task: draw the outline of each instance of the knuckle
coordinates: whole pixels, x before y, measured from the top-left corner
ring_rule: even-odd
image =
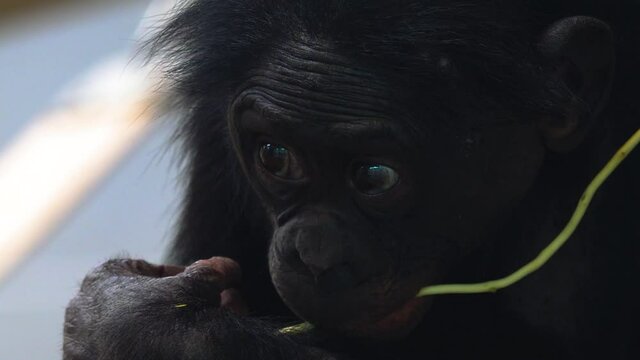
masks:
[[[104,273],[100,271],[96,270],[94,270],[86,275],[82,281],[80,288],[80,292],[85,292],[89,291],[93,288],[94,288],[96,283],[98,283],[101,279],[105,278]]]
[[[108,276],[112,275],[121,274],[125,273],[130,267],[131,259],[110,259],[92,270],[88,276],[94,276],[98,277],[106,275]]]
[[[218,282],[222,280],[222,276],[219,272],[212,268],[207,266],[195,265],[199,263],[194,264],[194,266],[191,266],[186,269],[183,277],[201,281],[206,282]]]
[[[126,258],[120,258],[116,259],[111,259],[105,262],[96,269],[104,273],[122,275],[126,275],[136,271],[135,270],[136,262],[142,261]]]
[[[128,266],[128,270],[136,274],[146,276],[154,277],[158,277],[162,276],[163,267],[149,262],[145,260],[139,259],[134,259],[129,261]]]
[[[97,296],[106,289],[123,289],[128,288],[142,282],[142,278],[133,270],[135,260],[129,259],[110,259],[95,268],[86,275],[82,281],[80,287],[80,293],[87,295]],[[145,266],[143,264],[136,266]]]

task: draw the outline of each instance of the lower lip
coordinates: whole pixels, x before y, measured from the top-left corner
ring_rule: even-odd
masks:
[[[402,327],[409,323],[411,323],[417,319],[413,318],[420,309],[424,299],[417,298],[413,298],[408,301],[403,305],[392,312],[377,322],[375,323],[374,327],[384,329],[393,329]]]
[[[371,324],[358,326],[351,329],[356,333],[358,337],[377,339],[389,339],[401,337],[407,335],[421,319],[424,308],[424,299],[420,298],[412,298],[379,320]]]

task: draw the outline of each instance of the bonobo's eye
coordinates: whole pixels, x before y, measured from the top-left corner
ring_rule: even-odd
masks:
[[[377,195],[389,190],[397,184],[399,180],[399,174],[391,167],[379,164],[364,164],[360,163],[355,166],[352,180],[354,187],[360,192],[366,195]]]
[[[258,156],[261,166],[267,171],[277,177],[287,180],[299,180],[304,176],[304,172],[300,163],[294,153],[287,148],[281,145],[272,143],[263,143],[258,150]]]

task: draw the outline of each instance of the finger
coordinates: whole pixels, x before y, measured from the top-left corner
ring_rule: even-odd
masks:
[[[159,265],[153,264],[141,259],[111,259],[96,269],[95,273],[108,275],[108,274],[129,276],[138,275],[152,277],[163,277],[172,276],[184,271],[184,267],[171,265]]]
[[[221,292],[220,307],[225,308],[237,314],[242,315],[248,315],[248,307],[241,294],[238,290],[234,289],[227,289]]]
[[[161,268],[161,273],[160,277],[164,277],[173,276],[177,275],[185,270],[185,266],[169,265],[159,265]]]
[[[222,274],[225,280],[225,287],[232,287],[239,286],[241,281],[242,273],[240,265],[235,261],[229,258],[223,257],[213,257],[204,261],[208,262],[207,263],[217,271]]]
[[[216,282],[221,289],[225,289],[239,285],[241,280],[241,268],[234,260],[223,257],[213,257],[211,258],[197,261],[185,269],[184,276],[195,278],[199,280]]]
[[[144,260],[135,259],[129,261],[129,267],[130,271],[138,275],[161,278],[160,277],[174,276],[184,271],[185,267],[173,265],[158,265],[150,263]]]

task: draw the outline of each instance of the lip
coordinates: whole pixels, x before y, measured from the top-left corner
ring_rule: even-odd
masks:
[[[371,323],[365,324],[360,323],[353,326],[347,326],[347,332],[351,335],[364,338],[377,339],[391,339],[405,337],[421,321],[425,311],[428,306],[428,302],[423,298],[414,297],[408,300],[387,314]]]
[[[286,304],[300,317],[328,331],[338,333],[348,337],[375,340],[391,340],[401,338],[407,335],[422,321],[423,315],[431,303],[429,297],[417,298],[414,292],[407,289],[402,290],[403,296],[395,292],[395,302],[389,296],[373,297],[362,297],[362,293],[371,293],[361,289],[358,298],[351,296],[340,296],[336,298],[319,300],[314,291],[317,289],[313,288],[306,289],[315,296],[310,296],[312,302],[303,302],[301,298],[293,298],[282,297]],[[305,307],[299,307],[302,303]]]

